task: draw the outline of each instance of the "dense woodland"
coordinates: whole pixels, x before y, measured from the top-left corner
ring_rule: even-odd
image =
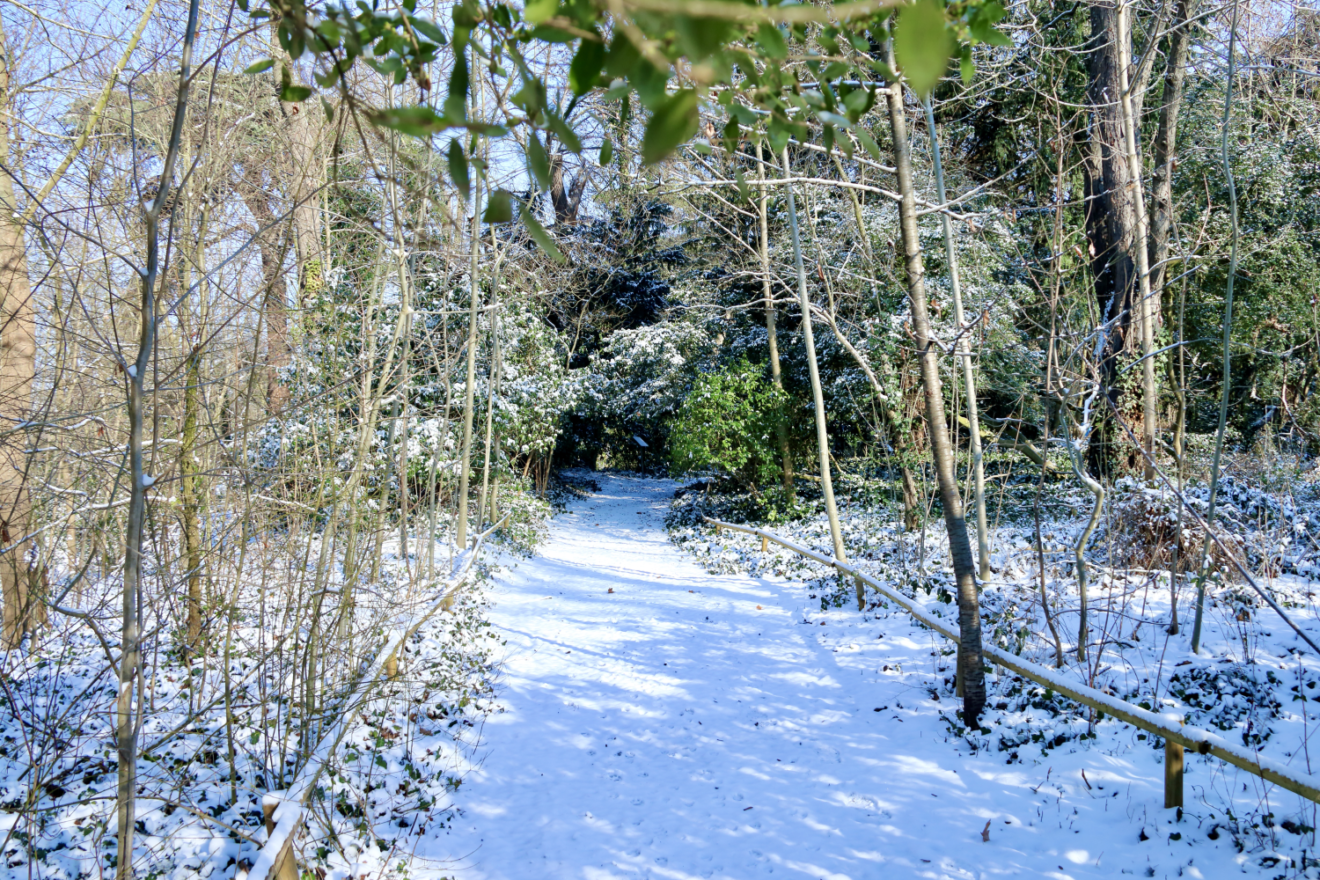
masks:
[[[1305,4],[1165,0],[857,2],[776,6],[720,0],[552,0],[334,5],[164,0],[114,4],[9,1],[0,8],[0,352],[0,567],[3,583],[3,856],[14,876],[156,876],[193,867],[171,840],[185,827],[241,842],[215,866],[232,878],[261,822],[261,797],[304,771],[389,628],[420,613],[481,543],[510,558],[534,556],[556,512],[584,491],[586,469],[675,478],[674,553],[705,543],[703,514],[790,530],[836,558],[874,561],[900,585],[958,609],[957,724],[972,737],[995,706],[980,648],[986,638],[1097,685],[1141,625],[1196,652],[1211,613],[1292,634],[1278,613],[1295,614],[1311,656],[1320,513],[1314,467],[1320,440],[1320,12]],[[461,750],[479,748],[473,723],[497,701],[495,643],[480,589],[460,594],[413,688]],[[439,816],[460,775],[408,766],[409,795]],[[816,588],[838,606],[877,609],[863,584],[816,571]],[[342,797],[325,824],[387,821]],[[1014,604],[983,598],[996,580],[1018,585]],[[344,789],[371,785],[364,766],[336,772]],[[1129,608],[1135,582],[1162,598]],[[312,857],[334,860],[335,831]]]

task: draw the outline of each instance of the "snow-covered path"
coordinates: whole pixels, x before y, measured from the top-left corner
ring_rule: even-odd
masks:
[[[427,839],[416,854],[448,875],[485,880],[645,878],[745,878],[773,875],[808,878],[1064,876],[1216,876],[1251,868],[1188,822],[1169,827],[1171,812],[1160,809],[1159,766],[1148,748],[1118,757],[1111,749],[1060,749],[1042,760],[1006,765],[1004,754],[969,755],[965,744],[948,740],[938,711],[952,709],[928,689],[947,664],[931,634],[888,621],[864,623],[854,610],[821,613],[799,584],[706,573],[667,541],[662,521],[674,483],[602,475],[600,492],[556,520],[541,554],[501,576],[492,590],[492,622],[508,641],[501,698],[508,711],[491,717],[485,728],[484,762],[455,797],[460,810],[451,830]]]

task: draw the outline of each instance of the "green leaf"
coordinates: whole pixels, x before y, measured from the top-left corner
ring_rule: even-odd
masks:
[[[453,120],[466,120],[466,101],[469,84],[469,74],[465,55],[458,52],[455,56],[453,69],[449,80],[447,96],[444,106],[445,114]]]
[[[668,156],[682,143],[688,140],[696,133],[699,124],[698,97],[694,90],[684,89],[672,94],[656,108],[646,127],[641,146],[643,163],[653,166]]]
[[[605,67],[606,75],[612,78],[624,77],[629,74],[640,57],[638,50],[625,34],[619,29],[615,34],[608,50],[605,61]]]
[[[511,222],[513,214],[512,197],[507,191],[500,189],[493,192],[489,195],[487,206],[483,215],[483,222],[491,224],[501,224]]]
[[[863,127],[859,126],[853,130],[857,139],[870,156],[876,161],[880,161],[881,156],[879,148],[872,136]]]
[[[467,129],[470,133],[481,135],[491,138],[500,138],[505,136],[509,133],[507,128],[496,124],[469,121],[461,126]]]
[[[735,103],[730,105],[730,115],[742,125],[751,127],[756,123],[757,117],[756,113],[751,108],[744,105]]]
[[[393,108],[372,112],[367,116],[374,124],[420,138],[425,138],[445,130],[452,125],[446,118],[440,116],[430,107],[419,105]]]
[[[838,144],[848,160],[852,160],[854,153],[854,142],[849,138],[845,137],[840,139]]]
[[[527,0],[524,7],[524,19],[531,24],[538,25],[556,15],[559,8],[559,0]]]
[[[824,124],[836,126],[840,128],[847,129],[851,127],[851,122],[846,118],[830,111],[818,111],[817,116]]]
[[[316,30],[328,45],[333,47],[338,45],[342,36],[338,25],[331,19],[324,19],[316,26]]]
[[[575,95],[581,95],[595,87],[605,59],[605,46],[601,42],[583,39],[570,65],[568,78],[570,87]]]
[[[335,108],[325,97],[321,97],[321,101],[326,120],[328,124],[333,124],[335,116]]]
[[[741,130],[736,118],[731,116],[726,124],[723,133],[723,139],[725,148],[728,152],[732,153],[736,151],[741,137]]]
[[[642,104],[652,110],[656,110],[667,98],[666,86],[671,70],[660,70],[643,57],[634,66],[628,77]]]
[[[564,44],[571,43],[578,38],[572,32],[548,25],[543,24],[535,27],[532,33],[532,39],[546,42]]]
[[[511,97],[514,104],[524,110],[528,117],[534,120],[541,114],[545,107],[547,99],[545,85],[543,81],[539,79],[524,80],[522,88]]]
[[[971,85],[974,79],[975,69],[973,60],[970,51],[964,46],[964,50],[961,54],[960,61],[960,72],[964,85]]]
[[[842,102],[844,106],[848,111],[859,115],[864,113],[870,108],[874,93],[871,89],[860,88],[851,91],[844,97]]]
[[[956,46],[955,38],[946,25],[944,12],[939,0],[918,0],[914,4],[904,7],[899,13],[893,42],[896,59],[903,74],[914,91],[922,97],[927,95],[943,75]]]
[[[609,138],[605,138],[600,149],[598,163],[603,167],[609,165],[612,160],[614,151],[614,146],[612,142]]]
[[[758,27],[756,41],[766,56],[772,59],[784,59],[787,55],[787,45],[780,30],[770,23],[763,23]]]
[[[304,101],[312,95],[312,89],[304,86],[295,86],[289,85],[281,88],[280,97],[280,101],[286,103],[296,103]]]
[[[536,131],[530,131],[527,141],[527,147],[526,151],[529,169],[542,189],[549,189],[551,182],[549,157]]]
[[[281,65],[280,77],[281,85],[279,98],[282,103],[299,103],[312,95],[312,90],[306,87],[293,85],[290,71],[287,65]]]
[[[410,22],[413,27],[424,36],[441,46],[446,45],[448,41],[445,33],[436,23],[424,18],[410,18]]]
[[[564,256],[553,239],[535,216],[530,208],[523,206],[520,210],[521,217],[533,238],[545,253],[556,262],[561,264],[565,262]]]
[[[673,20],[679,46],[691,62],[700,62],[705,60],[722,47],[729,33],[731,26],[729,22],[718,19],[695,17],[681,14],[674,16]]]
[[[259,74],[269,70],[274,66],[274,59],[267,58],[251,65],[244,70],[244,73],[252,75]]]
[[[988,23],[978,19],[974,21],[969,29],[973,37],[980,42],[999,47],[1010,47],[1014,44],[1007,35],[996,29]]]
[[[736,182],[739,193],[743,201],[747,202],[751,202],[751,192],[741,169],[736,172]]]
[[[553,110],[547,109],[546,114],[548,126],[560,140],[566,149],[576,154],[581,152],[582,148],[581,142],[577,134],[561,116]]]
[[[1002,47],[1012,46],[1012,40],[993,26],[1005,16],[1006,11],[998,0],[989,0],[971,8],[967,27],[974,41]]]
[[[448,150],[448,164],[451,177],[458,188],[464,203],[470,199],[470,183],[467,160],[458,138],[454,138],[450,142]]]

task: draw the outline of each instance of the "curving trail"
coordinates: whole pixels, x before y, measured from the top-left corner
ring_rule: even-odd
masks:
[[[1024,746],[1023,763],[1006,764],[1002,751],[970,755],[967,743],[949,739],[940,712],[952,712],[950,698],[932,699],[931,685],[950,673],[934,639],[899,616],[868,621],[848,609],[821,612],[798,583],[709,574],[667,542],[662,519],[676,484],[601,474],[602,491],[557,519],[542,554],[503,574],[492,590],[494,624],[508,642],[501,699],[507,710],[486,723],[484,761],[455,798],[460,810],[450,831],[426,839],[415,855],[444,874],[470,880],[605,880],[609,878],[795,878],[986,877],[1237,876],[1253,867],[1183,824],[1185,842],[1172,842],[1152,749],[1063,749],[1044,757]]]

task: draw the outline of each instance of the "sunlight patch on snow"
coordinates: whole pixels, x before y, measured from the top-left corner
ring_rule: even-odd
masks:
[[[841,688],[840,683],[822,670],[805,670],[807,671],[777,673],[766,676],[768,678],[803,687],[822,687]]]

